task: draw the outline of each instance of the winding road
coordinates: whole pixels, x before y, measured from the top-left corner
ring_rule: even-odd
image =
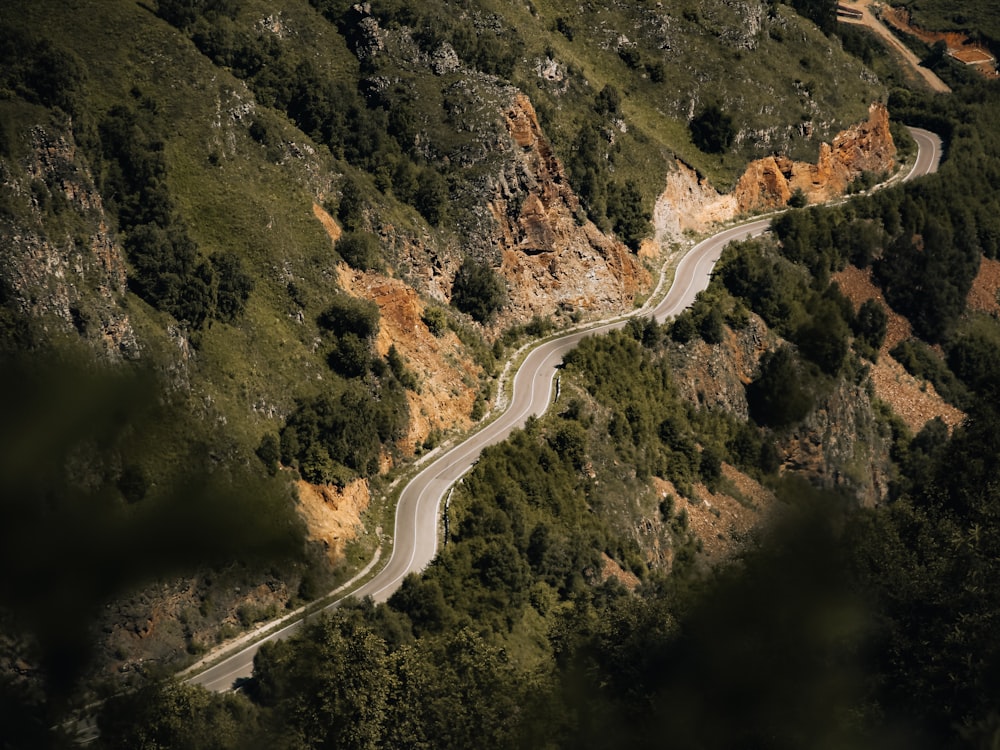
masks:
[[[712,270],[725,246],[730,242],[760,235],[769,229],[771,217],[750,221],[725,230],[696,244],[678,263],[673,283],[662,301],[609,322],[547,340],[530,351],[515,374],[510,405],[498,418],[428,464],[403,489],[398,500],[391,556],[383,568],[367,582],[349,591],[325,608],[335,607],[348,596],[362,598],[369,596],[376,602],[384,602],[398,589],[407,573],[420,571],[430,563],[437,551],[440,505],[448,489],[473,467],[482,449],[505,439],[513,430],[523,426],[530,417],[542,414],[551,402],[553,379],[566,353],[575,348],[583,338],[608,332],[623,327],[632,316],[654,317],[660,323],[686,309],[709,283]],[[262,643],[287,637],[299,629],[304,621],[299,618],[188,679],[215,691],[231,690],[237,680],[251,676],[254,656]],[[930,131],[909,128],[920,149],[914,166],[902,179],[906,181],[935,171],[940,161],[941,140]]]

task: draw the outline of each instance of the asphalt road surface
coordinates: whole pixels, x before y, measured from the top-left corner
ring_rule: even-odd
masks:
[[[542,415],[553,397],[553,381],[565,354],[577,346],[583,338],[623,327],[629,318],[623,317],[612,322],[564,335],[546,342],[531,350],[514,376],[511,404],[507,410],[490,424],[433,460],[408,483],[400,495],[396,513],[392,552],[387,565],[366,583],[344,595],[384,602],[396,591],[407,574],[423,570],[436,555],[441,504],[448,489],[473,467],[482,449],[505,439],[513,430],[523,426],[530,416]],[[760,235],[768,230],[771,218],[750,221],[723,231],[695,245],[679,263],[670,290],[653,309],[644,308],[633,313],[662,322],[684,310],[709,283],[713,268],[726,244]],[[219,692],[232,689],[235,681],[251,676],[253,658],[261,643],[289,636],[301,627],[300,619],[285,626],[191,678],[191,682]],[[941,140],[929,131],[911,128],[911,132],[920,149],[913,169],[902,179],[909,180],[935,171],[940,161]],[[327,609],[337,606],[339,600],[329,605]]]

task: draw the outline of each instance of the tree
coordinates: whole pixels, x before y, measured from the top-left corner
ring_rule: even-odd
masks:
[[[199,259],[196,246],[180,223],[174,223],[165,229],[155,224],[143,224],[135,227],[126,237],[125,246],[135,271],[129,280],[132,290],[153,306],[173,315],[178,321],[198,329],[211,314],[216,306],[213,297],[214,269],[207,261]]]
[[[641,194],[637,185],[633,180],[628,180],[623,186],[613,182],[607,198],[607,214],[613,225],[615,231],[620,235],[622,239],[633,251],[637,251],[643,238],[647,236],[650,230],[649,215],[644,209]]]
[[[598,94],[595,100],[595,109],[598,114],[614,115],[619,113],[621,101],[621,96],[617,88],[610,84],[606,84]]]
[[[813,408],[813,398],[806,378],[792,351],[786,346],[765,354],[761,362],[760,373],[756,379],[747,386],[747,398],[751,417],[760,425],[772,427],[784,427],[803,419]]]
[[[375,302],[354,297],[347,294],[338,294],[326,311],[319,316],[318,322],[321,327],[338,335],[350,333],[364,340],[371,340],[378,334],[380,317],[379,307]]]
[[[791,4],[797,13],[813,21],[824,33],[829,34],[836,30],[837,26],[836,7],[836,0],[792,0]]]
[[[418,636],[430,632],[442,632],[454,623],[455,615],[446,601],[439,581],[435,578],[410,573],[404,578],[399,588],[388,600],[388,606],[394,610],[407,615],[412,624],[414,634]]]
[[[256,451],[256,454],[263,463],[272,476],[277,473],[281,456],[280,444],[277,436],[272,433],[267,433],[263,437],[259,446]]]
[[[708,153],[723,153],[731,147],[736,133],[731,116],[725,114],[717,104],[712,104],[707,106],[690,122],[689,127],[694,144],[702,151]]]
[[[416,392],[418,385],[417,375],[407,367],[405,360],[393,343],[386,354],[386,361],[391,371],[399,383],[405,388]]]
[[[956,375],[970,388],[981,396],[995,398],[1000,392],[1000,343],[997,336],[987,335],[980,331],[975,330],[958,338],[948,349],[948,364]]]
[[[689,310],[685,310],[673,320],[670,326],[670,338],[677,343],[686,344],[696,335],[696,329],[692,314]]]
[[[255,286],[254,281],[245,270],[239,257],[231,252],[213,254],[210,259],[216,281],[216,300],[215,317],[225,323],[233,323],[242,315],[247,301]]]
[[[820,298],[813,304],[816,308],[809,320],[796,331],[795,340],[802,354],[820,367],[822,371],[830,375],[835,375],[839,372],[849,348],[849,328],[834,303],[824,298]]]
[[[794,191],[791,194],[787,205],[791,208],[802,208],[808,205],[808,199],[801,187],[796,187]]]
[[[372,750],[381,746],[389,698],[394,688],[395,680],[389,664],[385,642],[368,627],[356,619],[334,615],[310,622],[304,629],[304,637],[293,644],[285,641],[266,644],[254,659],[255,693],[263,704],[273,706],[296,740],[296,746],[342,748],[350,750]]]
[[[426,305],[422,314],[421,319],[431,333],[436,337],[444,336],[448,329],[448,323],[447,314],[442,308],[430,305]]]
[[[717,305],[711,305],[705,314],[701,317],[698,327],[699,333],[705,342],[712,345],[722,343],[725,331],[724,326],[724,317],[721,311]]]
[[[200,687],[173,681],[147,686],[137,691],[121,691],[102,705],[98,719],[101,746],[111,748],[134,748],[138,750],[155,750],[166,747],[183,749],[208,748],[227,750],[247,747],[260,732],[255,707],[240,693],[216,695]]]
[[[358,180],[347,175],[344,180],[341,190],[341,196],[337,211],[337,215],[343,227],[349,231],[359,230],[364,220],[366,205],[365,191]]]
[[[446,180],[437,170],[427,167],[420,172],[414,205],[424,218],[434,226],[439,226],[444,222],[448,214],[448,208],[449,192]]]
[[[565,459],[570,461],[577,470],[582,470],[587,460],[587,432],[576,420],[562,422],[557,428],[555,433],[550,440],[552,447]]]
[[[488,323],[506,303],[506,290],[503,280],[491,267],[467,256],[455,277],[452,288],[452,304],[461,311],[467,313],[480,323]]]
[[[853,329],[856,337],[856,345],[861,344],[862,353],[874,360],[884,340],[887,330],[888,316],[883,305],[873,298],[869,298],[861,305],[855,318]]]
[[[8,26],[0,43],[0,88],[36,103],[49,107],[58,107],[70,114],[76,114],[76,92],[84,78],[85,68],[78,57],[70,51],[58,48],[48,40],[34,38]]]
[[[370,232],[348,231],[343,234],[336,244],[336,250],[348,265],[359,270],[382,270],[384,266],[381,256],[378,238]]]
[[[924,218],[922,231],[918,234],[903,233],[890,246],[883,257],[875,266],[876,274],[884,287],[887,300],[893,308],[906,315],[919,335],[932,342],[941,342],[964,309],[966,297],[977,272],[981,256],[977,248],[965,248],[955,241],[951,227],[934,217]]]

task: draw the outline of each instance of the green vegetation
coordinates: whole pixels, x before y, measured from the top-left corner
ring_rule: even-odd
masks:
[[[964,408],[969,398],[969,393],[939,354],[929,346],[918,339],[911,339],[900,343],[889,352],[908,372],[916,377],[930,381],[934,386],[936,391],[943,399],[959,408]]]
[[[359,270],[384,270],[377,237],[369,232],[345,232],[338,241],[336,248],[339,255],[352,267]]]
[[[812,411],[815,405],[815,398],[810,387],[810,373],[802,368],[789,349],[783,348],[764,356],[758,378],[747,388],[747,399],[751,417],[761,425],[772,427],[784,427],[799,422]]]
[[[696,116],[691,121],[689,125],[693,142],[698,148],[707,153],[723,153],[729,150],[736,134],[733,125],[732,117],[722,112],[718,105],[713,104],[705,108]]]
[[[240,561],[255,575],[276,562],[287,566],[303,558],[303,532],[289,505],[285,481],[265,477],[255,466],[217,460],[236,448],[226,437],[214,434],[193,418],[180,397],[169,397],[156,376],[145,368],[96,366],[85,351],[69,348],[35,351],[35,357],[5,353],[2,360],[3,444],[9,447],[0,464],[0,483],[4,500],[0,507],[0,554],[5,565],[23,571],[0,586],[0,602],[12,632],[32,635],[30,654],[44,673],[47,698],[55,706],[71,697],[97,649],[90,630],[110,599],[125,595],[138,584]],[[162,452],[171,449],[184,451],[168,464]],[[33,696],[23,695],[10,705],[29,704]],[[177,434],[186,435],[186,443],[178,444]]]
[[[993,46],[1000,38],[1000,21],[998,21],[995,6],[988,0],[965,0],[959,4],[938,0],[914,0],[905,6],[911,11],[913,22],[926,29],[934,31],[963,31],[969,33],[971,38],[985,41],[988,46]]]
[[[614,747],[727,747],[755,744],[801,747],[829,743],[853,747],[971,747],[990,742],[998,731],[989,674],[997,657],[993,628],[996,612],[997,502],[992,469],[998,459],[996,397],[1000,344],[994,319],[967,317],[957,299],[975,271],[966,246],[973,236],[983,251],[994,231],[989,193],[969,195],[958,177],[997,160],[991,119],[1000,99],[981,88],[924,109],[943,119],[961,116],[979,135],[954,135],[942,175],[833,208],[795,212],[775,222],[775,236],[728,247],[712,286],[691,309],[666,326],[635,319],[621,332],[588,339],[566,359],[561,400],[552,413],[486,451],[451,499],[445,547],[423,576],[409,578],[384,608],[360,602],[311,627],[305,637],[262,650],[250,694],[259,738],[319,736],[346,746],[463,747],[487,737],[491,747]],[[791,473],[776,480],[771,431],[798,424],[841,376],[858,377],[855,355],[871,356],[885,336],[886,317],[872,301],[855,314],[828,276],[848,262],[883,265],[876,275],[945,350],[935,361],[926,345],[912,342],[897,351],[934,380],[969,392],[970,419],[950,435],[941,421],[931,421],[915,438],[894,427],[892,493],[880,507],[861,509]],[[771,481],[787,510],[784,518],[732,567],[705,572],[677,498],[650,499],[641,489],[648,476],[669,477],[683,494],[694,481],[717,482],[723,459]],[[790,342],[764,357],[746,398],[759,428],[719,410],[701,409],[679,397],[666,352],[677,342],[718,342],[726,326],[745,326],[752,312]],[[636,515],[659,520],[676,557],[669,579],[650,567],[635,534]],[[643,581],[636,593],[596,580],[601,551]],[[934,312],[897,288],[905,282],[937,285],[945,306]],[[955,262],[932,273],[911,257],[929,246]],[[459,683],[474,700],[454,698]],[[371,696],[363,706],[351,686]]]
[[[421,252],[444,268],[462,267],[450,288],[454,309],[488,325],[507,299],[492,263],[482,197],[513,181],[500,155],[513,86],[528,95],[587,217],[636,248],[666,171],[679,156],[724,189],[751,157],[782,151],[800,159],[886,92],[848,52],[883,66],[878,45],[859,33],[828,28],[831,2],[795,3],[815,24],[775,2],[734,14],[726,1],[614,4],[464,2],[285,2],[280,12],[261,0],[161,0],[152,4],[19,2],[0,9],[0,232],[6,253],[0,283],[5,446],[0,551],[12,575],[0,589],[5,629],[30,643],[31,689],[2,674],[5,742],[21,748],[54,744],[53,726],[86,674],[92,632],[105,626],[109,602],[142,584],[196,571],[205,581],[198,613],[160,623],[189,655],[206,649],[189,625],[216,616],[224,592],[272,583],[293,601],[321,594],[334,574],[306,542],[292,511],[290,477],[342,485],[360,477],[373,480],[409,425],[407,392],[421,383],[395,348],[378,357],[379,307],[338,290],[336,264],[416,279]],[[892,113],[945,135],[949,154],[938,175],[829,208],[789,212],[775,221],[771,237],[728,247],[710,289],[670,324],[634,319],[619,333],[588,339],[567,358],[554,411],[487,450],[451,497],[440,555],[422,575],[408,577],[386,605],[352,603],[259,653],[255,676],[241,696],[214,696],[170,681],[109,699],[100,710],[98,746],[447,747],[954,747],[995,742],[997,577],[998,325],[963,308],[981,256],[1000,252],[1000,200],[991,189],[1000,155],[997,90],[935,56],[929,61],[954,83],[954,96],[929,98],[888,83]],[[954,432],[933,420],[916,436],[882,414],[888,495],[873,509],[815,487],[778,452],[783,439],[812,437],[810,422],[846,384],[859,388],[886,332],[886,314],[872,301],[855,313],[829,276],[849,263],[871,269],[891,307],[909,317],[917,337],[892,351],[970,415]],[[701,486],[726,491],[728,464],[769,485],[779,498],[781,522],[749,540],[734,565],[709,569],[690,514]],[[701,404],[672,366],[694,349],[715,354],[758,319],[767,323],[766,353],[727,406]],[[422,317],[435,336],[454,329],[468,353],[492,375],[504,345],[550,330],[541,316],[489,346],[464,316],[431,302]],[[220,633],[276,613],[279,605],[241,603]],[[346,232],[334,248],[310,210],[316,202],[338,217]],[[173,651],[134,678],[152,682],[180,659]],[[65,359],[81,339],[88,348],[81,367]],[[631,591],[607,575],[637,582]]]
[[[464,260],[456,275],[452,288],[452,304],[461,311],[470,314],[472,318],[481,323],[489,322],[506,302],[507,292],[502,278],[488,265],[478,262],[470,257]]]

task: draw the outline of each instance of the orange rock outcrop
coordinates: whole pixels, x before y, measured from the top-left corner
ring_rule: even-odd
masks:
[[[309,539],[320,542],[324,547],[331,562],[337,563],[343,558],[345,545],[358,536],[359,531],[363,528],[362,515],[369,505],[371,493],[366,479],[358,479],[341,488],[330,485],[313,485],[301,479],[295,482],[298,499],[297,510],[307,525]]]
[[[449,330],[437,338],[423,321],[424,303],[413,289],[400,279],[391,278],[372,272],[360,272],[340,263],[338,271],[340,285],[349,294],[375,302],[380,310],[380,329],[375,342],[375,350],[384,357],[393,345],[408,367],[418,375],[419,390],[406,392],[410,413],[410,420],[406,435],[398,445],[406,455],[412,455],[432,432],[446,433],[454,429],[468,429],[472,424],[469,414],[479,393],[479,377],[482,369],[469,359],[455,333]]]
[[[542,131],[531,103],[524,94],[516,94],[505,114],[508,130],[516,149],[517,174],[499,181],[488,207],[495,221],[495,240],[500,249],[501,261],[499,271],[508,282],[510,301],[500,325],[526,321],[534,315],[548,315],[560,309],[607,313],[630,309],[638,292],[649,287],[650,276],[637,257],[620,241],[603,233],[589,220],[583,219],[579,200],[570,187],[562,165]]]
[[[855,179],[865,173],[881,174],[888,173],[895,165],[896,148],[890,133],[888,111],[882,103],[875,103],[870,106],[868,120],[845,130],[836,136],[832,144],[822,143],[816,164],[793,161],[785,157],[772,156],[752,162],[738,182],[735,191],[739,213],[772,209],[784,206],[796,190],[801,190],[810,203],[820,203],[842,194]]]
[[[680,240],[685,231],[706,232],[715,224],[731,219],[740,214],[779,208],[787,205],[795,189],[801,189],[811,203],[822,202],[843,194],[853,180],[865,172],[884,174],[894,169],[896,149],[889,128],[888,112],[883,104],[872,104],[868,120],[841,132],[831,144],[822,144],[816,165],[794,161],[783,156],[769,156],[750,163],[732,193],[720,194],[706,180],[685,164],[678,162],[677,169],[667,175],[665,187],[654,206],[653,219],[657,240],[661,245]]]

